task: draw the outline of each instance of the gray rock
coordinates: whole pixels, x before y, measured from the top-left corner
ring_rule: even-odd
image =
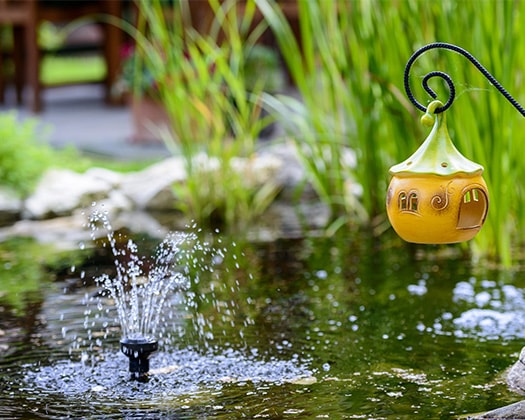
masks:
[[[281,159],[273,155],[258,154],[252,157],[244,158],[232,158],[230,164],[234,171],[241,175],[245,186],[249,188],[258,188],[272,181],[279,188],[282,184],[279,182],[278,175],[283,163]]]
[[[525,395],[525,346],[521,351],[517,362],[511,366],[506,375],[506,380],[508,385],[511,390],[521,395]],[[525,419],[525,401],[519,401],[519,402],[506,406],[495,409],[485,413],[470,417],[468,418],[477,419]]]
[[[311,184],[307,180],[308,176],[305,170],[298,151],[296,143],[292,141],[287,141],[283,142],[273,142],[265,146],[261,151],[260,155],[268,155],[281,160],[281,165],[275,176],[276,182],[283,187],[280,196],[282,200],[289,201],[296,198],[298,186],[302,188],[301,195],[301,199],[305,200],[318,199],[317,195]],[[348,168],[348,173],[357,166],[357,158],[355,152],[349,148],[344,148],[341,155],[343,161],[343,165]],[[349,179],[347,183],[348,187],[348,192],[356,196],[362,195],[362,187]],[[330,153],[329,147],[326,154]]]
[[[160,210],[173,209],[176,198],[172,187],[174,183],[183,182],[186,178],[186,174],[183,160],[179,157],[172,157],[155,164],[141,171],[128,174],[123,178],[120,186],[121,190],[131,201],[137,209],[143,209]]]
[[[143,211],[132,211],[128,212],[121,212],[115,219],[114,226],[124,226],[132,232],[137,232],[144,233],[153,238],[164,238],[168,234],[169,230],[158,222],[155,218],[148,213]]]
[[[174,192],[173,185],[179,183],[183,183],[186,179],[185,163],[181,157],[172,157],[147,168],[145,170],[127,175],[122,181],[120,187],[123,193],[131,199],[137,209],[145,210],[166,211],[173,210],[178,198]],[[269,155],[258,155],[252,158],[232,158],[231,163],[233,168],[243,174],[243,179],[251,186],[255,187],[275,178],[276,174],[282,163],[280,159]],[[215,159],[199,154],[195,159],[195,165],[211,177],[215,176],[215,172],[220,170],[219,162]]]
[[[10,237],[17,236],[31,237],[41,243],[52,243],[62,249],[78,249],[79,243],[90,240],[90,236],[89,232],[85,227],[86,219],[79,211],[73,215],[64,217],[58,217],[46,220],[20,220],[10,226],[6,227],[0,229],[0,242]]]
[[[51,169],[44,174],[35,191],[24,203],[23,216],[30,219],[43,219],[53,217],[69,215],[76,209],[89,206],[93,202],[106,198],[114,186],[106,180],[86,174],[81,174],[68,170]]]
[[[105,168],[94,167],[89,169],[85,172],[86,176],[106,182],[117,188],[121,184],[124,179],[126,175],[121,173],[110,170]]]
[[[283,200],[291,200],[296,194],[296,190],[299,185],[304,185],[302,196],[310,198],[317,196],[310,185],[306,183],[306,176],[305,171],[297,155],[296,145],[292,142],[282,142],[278,143],[271,143],[260,151],[261,156],[272,156],[278,158],[281,162],[280,169],[276,172],[275,181],[283,188],[280,197]]]
[[[525,401],[521,401],[516,403],[490,411],[480,415],[468,417],[473,420],[478,419],[525,419]]]
[[[525,395],[525,346],[521,351],[518,360],[508,371],[506,380],[508,385],[511,390],[521,395]]]
[[[0,188],[0,226],[4,226],[10,224],[19,219],[22,209],[23,203],[21,199],[11,190],[7,188]]]
[[[135,209],[135,207],[131,200],[122,191],[118,189],[114,189],[109,192],[106,198],[98,201],[95,203],[101,208],[110,213],[117,214],[121,212],[127,211],[131,211]]]

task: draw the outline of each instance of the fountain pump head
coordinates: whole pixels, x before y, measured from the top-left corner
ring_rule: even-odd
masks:
[[[158,349],[158,342],[153,338],[144,338],[123,338],[120,342],[122,353],[126,355],[129,359],[129,369],[132,379],[144,380],[149,370],[149,359],[152,353]]]

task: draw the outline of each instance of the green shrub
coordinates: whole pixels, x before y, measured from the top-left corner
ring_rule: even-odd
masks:
[[[22,196],[26,195],[32,191],[44,171],[54,162],[54,151],[43,140],[38,138],[44,130],[38,126],[38,120],[32,119],[20,120],[16,112],[0,113],[0,185],[10,187]]]

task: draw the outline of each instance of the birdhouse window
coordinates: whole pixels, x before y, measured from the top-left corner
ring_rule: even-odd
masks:
[[[463,201],[466,204],[471,202],[472,201],[478,202],[479,200],[479,189],[475,188],[472,188],[474,189],[468,191],[464,194]]]
[[[404,192],[400,192],[399,195],[399,209],[402,211],[407,210],[408,205],[407,204],[407,194]]]
[[[399,194],[399,207],[400,211],[408,211],[417,212],[418,208],[418,200],[417,193],[413,192],[407,193],[403,191],[402,190]]]
[[[409,196],[408,201],[409,199],[409,210],[412,211],[417,212],[418,208],[418,198],[416,193],[410,193]]]
[[[460,207],[457,227],[461,229],[466,229],[479,227],[483,224],[488,208],[488,199],[484,191],[479,188],[472,188],[465,191]]]

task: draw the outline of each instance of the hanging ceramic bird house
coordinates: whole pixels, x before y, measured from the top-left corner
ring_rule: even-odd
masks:
[[[485,182],[482,177],[483,167],[465,158],[456,148],[452,142],[447,130],[444,112],[435,113],[436,109],[444,105],[439,101],[432,101],[421,121],[427,125],[433,125],[432,131],[417,151],[405,161],[390,168],[391,180],[388,190],[386,204],[388,217],[394,229],[400,237],[409,242],[427,244],[456,243],[472,239],[481,228],[487,215],[489,203],[488,190]]]

